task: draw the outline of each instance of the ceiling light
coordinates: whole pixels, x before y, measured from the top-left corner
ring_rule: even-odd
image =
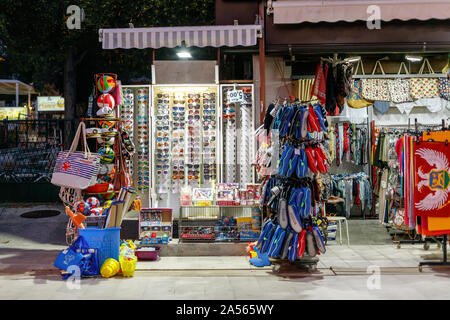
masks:
[[[177,56],[180,58],[190,58],[192,57],[190,53],[187,51],[179,51],[178,53],[177,51]]]
[[[422,61],[423,57],[419,56],[415,56],[407,55],[405,56],[406,60],[413,62],[418,62]]]

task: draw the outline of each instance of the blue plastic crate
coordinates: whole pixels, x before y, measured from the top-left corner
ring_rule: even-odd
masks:
[[[119,228],[115,228],[97,229],[93,228],[83,229],[79,229],[79,235],[83,236],[87,242],[90,248],[97,249],[98,251],[99,266],[101,267],[106,259],[111,258],[115,259],[119,262],[120,240],[120,226]]]

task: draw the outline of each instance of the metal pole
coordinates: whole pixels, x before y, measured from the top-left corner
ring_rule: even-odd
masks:
[[[262,0],[259,4],[259,12],[262,28],[261,33],[262,31],[262,36],[259,40],[259,61],[260,83],[260,124],[263,124],[266,111],[265,82],[265,35],[264,28],[265,22],[264,7],[264,3]]]
[[[16,107],[19,107],[19,85],[17,81],[16,84]]]

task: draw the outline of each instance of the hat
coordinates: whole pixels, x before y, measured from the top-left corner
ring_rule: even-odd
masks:
[[[390,106],[390,102],[386,101],[375,101],[373,106],[380,114],[384,114],[388,111]]]

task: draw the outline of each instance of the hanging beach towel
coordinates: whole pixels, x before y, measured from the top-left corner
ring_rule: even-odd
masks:
[[[328,65],[323,63],[323,61],[321,61],[318,65],[316,69],[316,72],[313,84],[311,91],[311,96],[316,96],[321,104],[325,104],[326,100],[326,82],[328,71]]]
[[[361,79],[354,79],[352,82],[352,86],[351,93],[348,98],[347,101],[347,105],[352,108],[358,109],[367,107],[373,104],[373,101],[371,101],[367,100],[362,97],[362,83]],[[358,71],[360,66],[361,66],[361,74],[365,76],[365,72],[363,64],[362,59],[360,59],[357,64],[356,68],[354,72],[354,75],[356,75]]]
[[[438,78],[410,78],[410,92],[411,96],[415,99],[439,97],[439,83]],[[435,74],[427,58],[425,58],[423,63],[418,73],[422,75],[426,65],[430,74]]]
[[[390,101],[391,99],[388,86],[388,79],[362,79],[362,95],[364,99],[372,100],[385,101]],[[379,66],[383,76],[385,73],[380,61],[376,61],[374,68],[371,75],[374,75],[377,68]]]
[[[414,101],[413,100],[410,94],[409,80],[403,79],[397,78],[399,79],[388,80],[388,86],[392,102],[399,103]],[[404,62],[401,62],[399,70],[397,74],[400,75],[403,67],[406,73],[404,74],[408,75],[409,73]]]
[[[63,187],[68,187],[82,190],[92,185],[96,184],[97,176],[100,166],[100,155],[96,153],[91,153],[87,145],[85,124],[82,121],[79,125],[70,149],[67,151],[63,151],[59,152],[53,172],[51,183]],[[84,151],[76,151],[81,135],[83,136]]]

